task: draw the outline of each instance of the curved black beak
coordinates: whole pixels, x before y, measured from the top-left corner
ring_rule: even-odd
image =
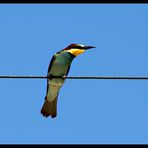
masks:
[[[84,48],[85,50],[93,48],[97,48],[94,46],[84,46]]]

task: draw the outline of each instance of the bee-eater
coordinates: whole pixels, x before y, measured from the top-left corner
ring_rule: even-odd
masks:
[[[62,86],[65,80],[66,79],[62,78],[63,76],[67,76],[70,69],[71,64],[74,58],[76,57],[87,50],[87,49],[94,48],[96,47],[92,46],[86,46],[78,44],[70,44],[70,45],[56,53],[52,58],[48,68],[48,72],[47,77],[48,75],[47,84],[47,89],[45,99],[45,101],[43,105],[41,110],[41,114],[43,114],[43,116],[47,117],[51,115],[52,119],[53,118],[57,116],[57,102],[58,96],[60,89]],[[56,77],[60,77],[61,78],[54,78]]]

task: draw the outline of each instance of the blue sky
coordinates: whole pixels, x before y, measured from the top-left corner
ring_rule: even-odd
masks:
[[[0,75],[46,75],[50,60],[54,53],[72,43],[76,43],[96,46],[96,48],[88,51],[78,57],[73,62],[68,76],[98,76],[102,75],[111,76],[148,76],[148,5],[146,4],[0,4],[0,49],[1,53],[0,64]],[[58,114],[56,118],[45,118],[40,114],[40,110],[43,104],[46,91],[46,80],[42,79],[0,79],[0,115],[1,119],[0,124],[0,143],[51,144],[95,144],[148,143],[148,81],[110,80],[67,80],[61,90],[58,99]]]

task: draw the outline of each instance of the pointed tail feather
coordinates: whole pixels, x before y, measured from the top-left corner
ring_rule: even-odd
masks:
[[[57,116],[57,98],[56,98],[52,101],[48,101],[45,96],[45,101],[43,105],[41,110],[41,114],[43,114],[43,116],[47,117],[51,115],[52,119],[53,118]]]

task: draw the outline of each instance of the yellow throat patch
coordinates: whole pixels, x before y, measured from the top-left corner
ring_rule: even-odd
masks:
[[[84,52],[85,52],[85,50],[79,49],[69,49],[71,50],[67,50],[67,51],[75,56],[77,56]]]

